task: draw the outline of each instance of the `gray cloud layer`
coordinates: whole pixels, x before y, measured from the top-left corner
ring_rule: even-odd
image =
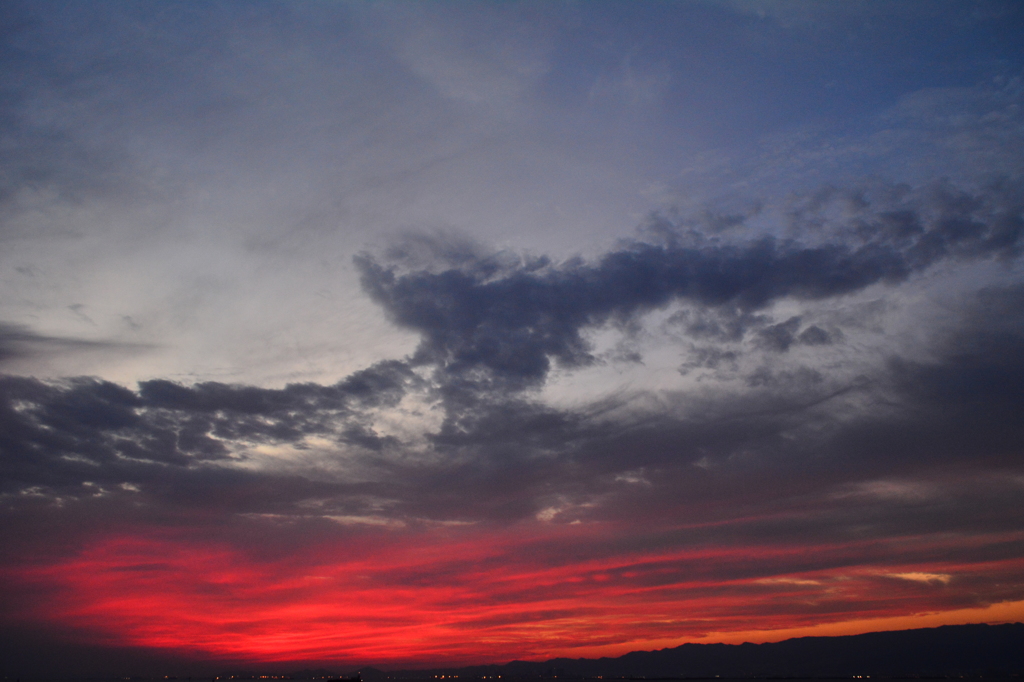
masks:
[[[0,484],[0,569],[71,555],[99,536],[215,538],[255,555],[303,555],[323,542],[418,537],[465,524],[550,566],[581,566],[591,559],[705,548],[752,549],[710,561],[665,562],[637,568],[636,585],[739,579],[887,563],[1021,560],[1024,345],[1021,10],[1015,3],[752,5],[748,3],[477,5],[454,13],[425,4],[219,3],[210,4],[12,3],[0,9],[0,361]],[[1019,578],[1005,567],[943,583],[943,609],[1024,597]],[[398,568],[374,579],[399,585],[441,584],[460,574],[455,560],[437,568]],[[792,600],[755,607],[832,616],[860,606]],[[514,545],[520,530],[573,531],[579,539]],[[882,601],[921,585],[876,574]],[[610,242],[650,206],[662,206],[630,241]],[[38,592],[5,590],[0,605],[44,603]],[[411,232],[380,248],[365,241],[411,225]],[[560,587],[508,585],[513,600]],[[761,547],[806,549],[758,556]],[[496,251],[473,240],[525,249]]]
[[[554,362],[571,369],[597,362],[583,332],[598,325],[619,324],[680,298],[691,312],[680,324],[690,338],[722,342],[749,337],[748,352],[778,353],[843,343],[842,328],[824,329],[794,316],[777,323],[763,310],[775,300],[812,301],[839,298],[879,283],[896,285],[940,262],[1015,261],[1020,251],[1021,209],[1015,185],[1005,183],[970,195],[943,185],[901,192],[900,208],[860,203],[855,211],[798,239],[727,240],[661,228],[656,240],[632,241],[592,262],[486,256],[441,237],[430,242],[431,263],[410,258],[410,246],[392,249],[386,265],[364,255],[359,260],[367,290],[398,323],[418,331],[422,343],[410,358],[382,362],[332,385],[294,384],[279,390],[208,382],[187,386],[165,380],[143,381],[135,391],[94,378],[51,382],[9,376],[3,380],[3,481],[8,500],[28,500],[24,493],[81,497],[83,483],[162,498],[161,505],[195,504],[197,490],[216,490],[239,502],[233,513],[268,512],[308,516],[308,499],[331,500],[320,513],[387,514],[399,519],[515,520],[548,509],[570,516],[737,515],[740,508],[772,509],[800,491],[827,490],[829,496],[871,480],[943,478],[942,468],[971,468],[985,487],[987,473],[1018,469],[1019,409],[1024,392],[1024,299],[1019,284],[985,288],[973,296],[954,331],[933,340],[933,361],[892,356],[870,376],[832,380],[824,367],[758,368],[740,384],[679,398],[679,406],[650,411],[616,396],[570,409],[545,405],[532,391],[544,382]],[[444,417],[437,428],[410,440],[377,432],[376,421],[407,397],[434,402]],[[912,513],[878,520],[879,527],[937,523],[1013,525],[1005,516],[979,517],[954,504],[958,519],[923,492]],[[297,466],[289,470],[261,469],[251,452],[260,445],[287,447],[361,471],[355,479]],[[721,350],[698,363],[734,362],[741,350]],[[333,452],[310,451],[311,438],[334,442]],[[646,499],[642,507],[607,503],[640,494]],[[861,514],[907,503],[898,495]],[[7,335],[11,344],[32,335],[16,328]],[[831,515],[859,498],[852,491]],[[1016,501],[1012,486],[999,494]]]
[[[570,368],[593,361],[580,331],[614,320],[620,323],[680,298],[707,309],[731,309],[747,315],[785,297],[801,300],[826,299],[856,292],[876,283],[896,284],[940,261],[986,258],[1014,259],[1022,249],[1024,196],[1016,183],[1003,182],[975,195],[939,183],[912,194],[909,188],[896,188],[881,206],[873,206],[861,196],[849,198],[861,204],[827,236],[807,231],[817,244],[768,237],[729,243],[694,231],[684,234],[657,223],[659,242],[635,241],[590,263],[575,260],[555,265],[543,257],[526,261],[472,256],[446,244],[433,244],[439,254],[453,261],[447,269],[401,272],[365,256],[357,258],[366,291],[385,308],[396,323],[421,333],[422,339],[414,361],[438,365],[449,376],[463,376],[482,369],[513,386],[542,382],[553,359]],[[796,340],[799,319],[761,330],[762,343],[784,351]],[[827,331],[811,326],[800,333],[799,342],[814,345],[830,341]]]

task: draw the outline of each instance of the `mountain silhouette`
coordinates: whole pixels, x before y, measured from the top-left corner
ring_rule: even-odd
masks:
[[[572,678],[623,677],[630,678],[766,677],[945,676],[1015,676],[1024,674],[1024,623],[999,625],[961,625],[900,631],[878,632],[848,636],[795,638],[775,643],[753,644],[690,644],[654,651],[637,651],[615,658],[585,659],[556,658],[542,662],[515,661],[502,665],[475,666],[453,669],[394,671],[389,678],[424,678],[442,674],[463,677],[501,676],[505,678]]]

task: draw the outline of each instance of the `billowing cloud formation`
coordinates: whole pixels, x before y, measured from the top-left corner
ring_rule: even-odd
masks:
[[[1024,620],[1024,463],[1024,339],[1021,8],[1003,1],[893,7],[829,2],[789,9],[747,3],[468,5],[453,13],[425,5],[228,3],[213,6],[5,3],[0,49],[0,449],[0,642],[12,642],[9,677],[29,676],[48,651],[93,652],[96,674],[173,673],[112,663],[154,650],[221,671],[230,663],[303,662],[403,665],[621,653],[706,637],[732,641],[966,621]]]
[[[733,244],[693,231],[683,234],[655,222],[662,243],[635,241],[593,263],[577,261],[555,264],[544,258],[510,261],[500,256],[479,258],[437,243],[438,251],[454,261],[447,270],[397,273],[367,257],[358,258],[366,291],[386,308],[394,321],[423,335],[415,361],[437,364],[453,376],[484,369],[514,385],[543,381],[553,358],[569,368],[593,361],[580,331],[613,320],[621,322],[681,298],[705,308],[730,308],[745,314],[760,309],[781,298],[824,299],[853,293],[880,282],[896,284],[940,261],[995,257],[1005,260],[1019,256],[1022,247],[1024,195],[1016,183],[1003,182],[976,195],[941,184],[913,192],[907,187],[893,187],[881,206],[872,205],[862,196],[850,198],[860,204],[827,235],[819,224],[809,236],[819,244],[765,237]],[[765,344],[784,351],[794,342],[798,318],[760,331]],[[813,345],[830,341],[828,333],[813,325],[802,332],[799,341]]]
[[[806,364],[773,367],[769,359],[847,345],[841,323],[828,330],[794,314],[775,322],[774,305],[846,300],[877,284],[886,296],[935,265],[1016,267],[1022,215],[1010,185],[972,195],[942,185],[900,195],[929,199],[901,212],[867,205],[791,240],[711,236],[666,229],[588,262],[509,258],[424,238],[393,248],[387,265],[361,255],[364,286],[397,322],[418,331],[422,342],[411,357],[375,364],[332,385],[296,384],[276,389],[208,382],[143,381],[135,391],[96,378],[50,382],[18,377],[3,378],[2,446],[7,543],[22,556],[4,570],[29,593],[47,583],[77,594],[57,613],[13,600],[10,613],[93,627],[89,613],[101,613],[107,640],[176,648],[200,632],[221,632],[221,622],[271,622],[296,633],[296,644],[274,649],[271,631],[216,635],[204,649],[210,656],[423,661],[468,656],[445,632],[483,631],[539,654],[620,643],[616,617],[633,622],[628,638],[652,641],[715,630],[777,627],[965,608],[1024,599],[1019,573],[1023,538],[1014,512],[1024,500],[1019,454],[1024,428],[1017,416],[1024,394],[1024,292],[1019,284],[987,285],[962,301],[958,320],[930,341],[928,357],[888,356],[856,376]],[[657,310],[690,340],[719,339],[737,365],[760,357],[739,384],[725,376],[702,392],[666,394],[654,410],[642,394],[610,396],[566,408],[548,404],[538,394],[556,363],[568,372],[602,364],[584,333],[609,325],[627,335]],[[203,625],[175,616],[157,632],[141,625],[131,602],[111,602],[99,573],[137,565],[136,553],[204,555],[199,583],[162,561],[158,580],[118,582],[166,614],[212,579],[261,605],[241,610],[218,602]],[[271,532],[261,553],[314,552],[316,562],[264,567],[265,577],[213,578],[241,569],[246,536],[262,525]],[[305,608],[308,599],[350,612],[373,634],[362,643],[313,615],[300,624],[266,609]],[[28,518],[55,520],[77,514],[66,550],[55,552],[28,533]],[[162,520],[170,545],[160,550],[133,545],[140,512]],[[278,605],[260,594],[301,578],[296,571],[321,576]],[[432,645],[406,650],[396,644],[407,628],[428,628]],[[419,595],[396,626],[387,603],[409,588]],[[542,642],[521,629],[538,618],[554,633]],[[367,575],[365,600],[352,603],[355,575]],[[457,609],[461,622],[433,620],[435,610]],[[420,427],[395,429],[394,419],[420,419]],[[479,595],[455,597],[448,590],[457,583]],[[422,559],[418,552],[445,552],[451,560]],[[190,549],[194,532],[213,545]],[[345,558],[356,546],[362,558],[356,567]],[[589,631],[569,626],[586,614]],[[679,619],[696,610],[704,621]]]
[[[104,381],[83,378],[51,386],[32,379],[8,377],[3,380],[5,479],[7,485],[44,485],[58,488],[88,480],[97,484],[132,482],[154,475],[153,467],[171,466],[185,468],[192,464],[233,458],[234,444],[295,443],[314,436],[333,436],[342,440],[358,429],[360,410],[370,406],[393,404],[401,398],[406,383],[416,378],[402,363],[392,362],[361,371],[334,386],[292,385],[280,390],[207,383],[187,387],[159,379],[142,383],[137,393]],[[364,435],[362,443],[375,446],[374,438]]]
[[[479,255],[470,248],[455,248],[442,240],[418,240],[441,258],[427,268],[402,272],[402,260],[387,268],[366,255],[358,258],[367,292],[400,324],[418,331],[422,344],[409,359],[384,362],[354,374],[335,385],[294,384],[279,390],[205,382],[188,387],[164,380],[142,381],[136,393],[93,378],[48,385],[30,379],[6,378],[8,453],[21,453],[9,461],[36,461],[26,453],[43,452],[59,460],[92,464],[136,462],[184,464],[243,456],[231,448],[232,443],[302,443],[305,439],[322,436],[379,451],[387,442],[366,429],[369,408],[395,407],[409,390],[430,388],[412,369],[423,364],[434,368],[434,388],[449,396],[460,388],[472,388],[476,407],[444,405],[450,412],[468,408],[480,421],[491,408],[502,411],[506,420],[520,419],[553,429],[583,429],[579,415],[562,413],[516,397],[508,391],[542,384],[553,359],[569,369],[597,361],[582,333],[611,321],[620,327],[645,313],[680,299],[718,317],[688,318],[683,330],[691,338],[741,339],[752,329],[754,346],[781,353],[794,345],[830,345],[842,330],[827,331],[796,316],[773,324],[769,316],[755,314],[780,299],[819,300],[850,295],[876,283],[896,284],[942,260],[1013,259],[1019,254],[1023,211],[1014,185],[1003,183],[975,196],[940,184],[917,191],[896,187],[896,205],[874,206],[862,198],[853,214],[814,227],[819,244],[765,237],[734,243],[656,224],[659,241],[633,241],[591,263],[577,260],[556,264],[545,258],[515,259],[503,254]],[[909,388],[907,373],[925,371],[894,358],[895,377]],[[17,329],[6,336],[12,341],[48,339]],[[1009,294],[986,293],[990,305]],[[409,251],[396,246],[389,253],[400,258]],[[825,241],[822,236],[847,236],[847,241]],[[37,463],[40,471],[49,471],[53,462]],[[560,431],[556,441],[576,438]]]

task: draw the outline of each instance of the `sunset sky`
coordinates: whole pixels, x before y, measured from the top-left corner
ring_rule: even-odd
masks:
[[[962,623],[1024,621],[1024,3],[1019,2],[694,0],[675,2],[3,2],[0,9],[0,625],[7,675],[219,670],[234,664],[286,670],[312,665],[395,668],[621,654],[694,642],[752,642]]]

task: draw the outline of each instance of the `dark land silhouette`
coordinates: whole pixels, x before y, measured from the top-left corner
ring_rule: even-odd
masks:
[[[558,658],[542,662],[515,661],[502,665],[391,672],[390,678],[431,678],[437,675],[457,675],[461,678],[500,676],[504,678],[688,678],[741,677],[845,677],[866,676],[893,677],[1024,676],[1024,623],[999,625],[966,625],[832,637],[807,637],[762,644],[687,644],[668,649],[632,652],[617,658],[583,659]]]
[[[360,675],[363,682],[383,682],[387,680],[427,680],[442,676],[470,680],[501,678],[503,682],[548,678],[577,679],[792,678],[949,678],[972,677],[1024,679],[1024,623],[996,625],[966,625],[832,637],[806,637],[765,644],[690,644],[654,651],[637,651],[615,658],[584,659],[558,658],[540,662],[514,661],[505,664],[384,671],[376,667],[349,664],[328,664],[298,661],[264,665],[252,662],[231,672],[224,661],[192,659],[186,655],[140,649],[91,647],[80,645],[48,645],[17,636],[0,638],[0,675],[10,681],[133,678],[138,680],[173,679],[195,682],[259,680],[265,682],[284,679],[323,682]]]

